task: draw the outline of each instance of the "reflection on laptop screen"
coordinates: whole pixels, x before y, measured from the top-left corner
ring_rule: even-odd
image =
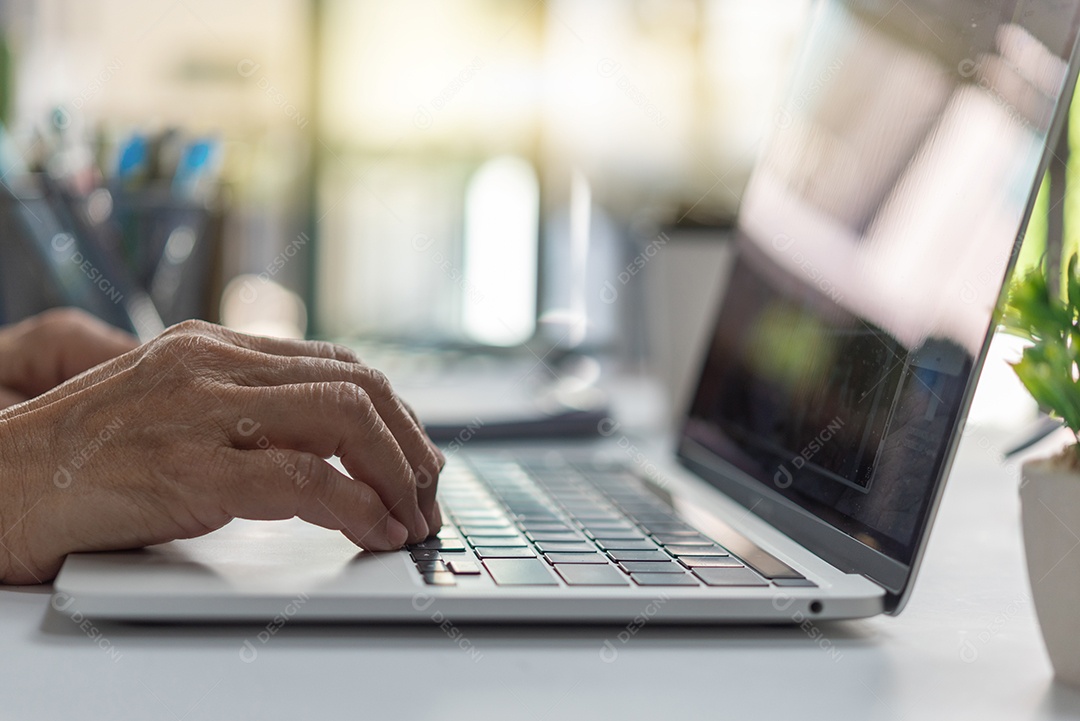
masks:
[[[901,563],[910,563],[991,326],[993,311],[1036,185],[1050,124],[1067,81],[1068,62],[1077,33],[1078,3],[1054,1],[995,3],[908,1],[902,3],[821,1],[793,84],[747,189],[740,213],[737,258],[684,437],[779,493],[804,510]]]

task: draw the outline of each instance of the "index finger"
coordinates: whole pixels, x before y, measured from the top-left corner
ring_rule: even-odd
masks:
[[[279,386],[291,384],[348,382],[357,385],[364,390],[408,459],[416,478],[417,500],[428,525],[437,530],[441,522],[435,502],[438,474],[445,462],[445,458],[424,431],[421,424],[395,392],[384,374],[361,363],[325,358],[287,356],[282,357],[245,347],[235,351],[242,354],[251,354],[253,362],[236,365],[241,369],[231,373],[234,382],[246,386]]]
[[[366,484],[377,492],[391,514],[410,530],[410,540],[414,542],[426,537],[430,529],[418,505],[415,476],[398,442],[362,388],[345,382],[235,388],[239,405],[247,415],[229,430],[230,441],[237,448],[284,448],[316,454],[323,457],[338,456],[346,470],[357,480]]]

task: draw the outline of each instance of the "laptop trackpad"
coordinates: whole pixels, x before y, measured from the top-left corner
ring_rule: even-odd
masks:
[[[57,581],[57,588],[72,591],[77,587],[87,590],[99,585],[107,588],[110,594],[199,595],[214,593],[249,595],[292,595],[317,591],[327,593],[355,591],[357,582],[362,581],[365,586],[387,590],[409,583],[409,567],[400,554],[374,554],[362,551],[338,532],[317,527],[298,519],[275,521],[251,521],[236,519],[221,529],[200,538],[175,541],[138,550],[103,553],[75,554],[69,557]]]

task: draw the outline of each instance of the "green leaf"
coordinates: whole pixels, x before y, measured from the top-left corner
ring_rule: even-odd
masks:
[[[1014,281],[1010,288],[1007,303],[1001,314],[1001,324],[1006,331],[1023,337],[1033,344],[1023,352],[1021,360],[1013,365],[1014,371],[1031,395],[1042,407],[1063,420],[1074,433],[1080,436],[1080,385],[1077,381],[1080,363],[1080,257],[1076,253],[1068,259],[1063,288],[1059,292],[1057,278],[1050,284],[1044,270],[1036,269]]]
[[[1072,311],[1074,320],[1075,320],[1077,311],[1080,310],[1080,277],[1077,273],[1078,260],[1080,260],[1080,256],[1074,253],[1069,260],[1067,268],[1066,281],[1066,295],[1068,306]]]

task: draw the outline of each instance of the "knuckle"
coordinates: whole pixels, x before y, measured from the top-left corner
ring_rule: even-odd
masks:
[[[371,399],[365,389],[353,383],[346,381],[335,381],[326,384],[328,400],[333,405],[345,406],[362,414],[370,414],[372,407]]]
[[[44,312],[39,316],[39,326],[43,328],[52,328],[61,329],[81,325],[93,317],[81,309],[69,307],[51,309]]]
[[[351,363],[359,363],[361,358],[351,349],[339,344],[331,344],[333,358],[340,361]]]
[[[377,441],[381,435],[382,421],[381,417],[369,407],[368,409],[361,413],[360,421],[356,428],[356,432],[359,438],[372,442]]]
[[[78,326],[83,325],[89,316],[81,310],[70,308],[53,308],[33,316],[23,321],[27,342],[36,346],[55,342],[68,333],[76,330]]]
[[[206,321],[198,319],[185,320],[173,325],[161,334],[160,338],[193,334],[200,335],[205,335],[213,332],[217,326]]]
[[[357,490],[357,501],[363,510],[369,509],[377,503],[380,502],[377,494],[371,487],[365,484],[360,484]]]
[[[225,346],[212,336],[201,333],[178,333],[173,335],[163,336],[155,342],[168,352],[183,360],[202,360],[219,355],[221,351]]]
[[[325,341],[312,341],[311,343],[317,356],[340,362],[351,363],[358,363],[359,359],[355,352],[343,345]]]
[[[145,346],[135,365],[138,372],[148,380],[153,378],[155,387],[161,385],[159,392],[166,393],[170,390],[189,400],[191,392],[202,393],[209,391],[217,395],[229,385],[228,380],[236,367],[228,353],[230,346],[210,336],[198,334],[178,334],[167,336],[160,336]]]
[[[394,392],[389,379],[382,371],[372,368],[367,368],[365,386],[371,394],[379,398],[384,399],[390,398],[394,396]]]

